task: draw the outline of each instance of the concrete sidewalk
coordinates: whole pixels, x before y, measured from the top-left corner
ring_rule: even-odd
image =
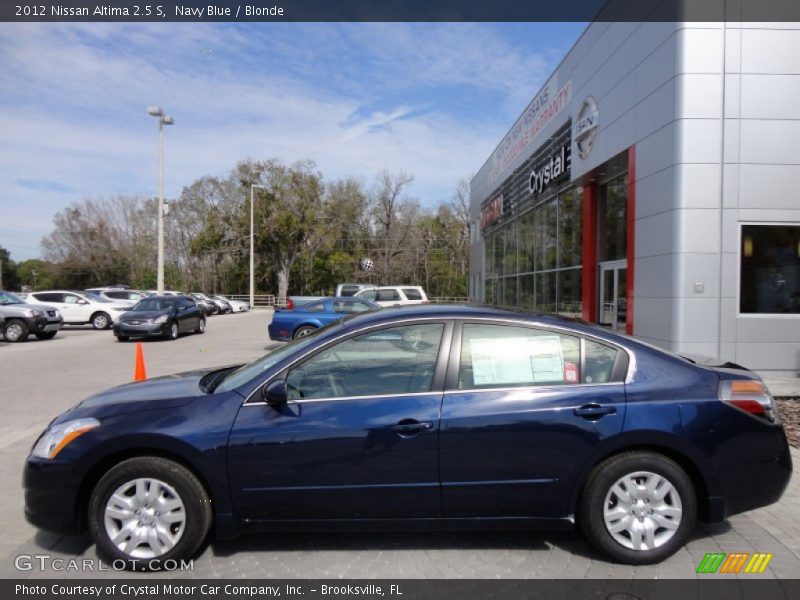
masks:
[[[800,378],[771,378],[765,377],[764,381],[775,399],[776,398],[800,398]]]

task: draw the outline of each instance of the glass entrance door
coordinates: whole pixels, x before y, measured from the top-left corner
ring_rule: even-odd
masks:
[[[615,330],[624,332],[627,318],[627,260],[618,260],[599,264],[599,296],[600,304],[598,314],[598,324],[610,327]]]

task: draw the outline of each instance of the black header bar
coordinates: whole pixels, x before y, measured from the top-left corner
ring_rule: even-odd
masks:
[[[64,0],[4,0],[0,5],[0,22],[337,22],[481,22],[634,21],[722,21],[775,22],[800,21],[800,2],[796,0],[218,0],[110,0],[106,1]]]

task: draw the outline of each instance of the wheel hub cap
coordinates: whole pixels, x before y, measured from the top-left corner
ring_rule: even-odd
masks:
[[[104,516],[106,533],[111,541],[121,552],[133,558],[152,559],[167,553],[176,545],[184,533],[186,524],[186,515],[184,505],[174,488],[159,480],[148,478],[139,478],[121,485],[111,496],[106,505]]]
[[[682,502],[677,490],[667,478],[652,472],[641,471],[625,475],[611,486],[604,503],[604,522],[607,530],[614,540],[627,548],[639,551],[651,550],[661,546],[674,536],[680,525],[682,517]]]

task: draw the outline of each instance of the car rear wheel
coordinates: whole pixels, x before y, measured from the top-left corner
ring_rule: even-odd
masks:
[[[695,526],[696,516],[696,499],[694,487],[686,472],[675,462],[660,454],[642,451],[633,451],[613,456],[596,467],[587,481],[581,501],[579,518],[584,532],[594,545],[620,562],[631,564],[648,564],[658,562],[671,555],[681,547]]]
[[[307,336],[315,332],[316,328],[312,326],[302,326],[297,329],[294,334],[293,339],[299,339]]]
[[[57,331],[51,331],[49,332],[45,332],[37,333],[35,334],[38,339],[43,340],[47,340],[51,339],[55,337],[57,333]]]
[[[91,496],[89,507],[89,527],[100,555],[113,561],[124,561],[128,569],[145,570],[163,565],[166,560],[188,559],[197,551],[210,529],[212,521],[211,503],[206,490],[194,474],[178,463],[161,457],[138,457],[123,461],[112,468],[100,479]]]
[[[92,315],[91,321],[92,327],[96,330],[101,330],[109,328],[111,325],[111,319],[108,314],[103,312],[99,312]]]
[[[196,333],[200,334],[204,333],[206,325],[206,321],[205,318],[201,318],[198,322],[198,324],[195,330]]]
[[[29,335],[29,331],[27,326],[24,321],[17,319],[13,319],[6,322],[6,328],[4,333],[4,337],[7,342],[13,343],[26,341]]]

